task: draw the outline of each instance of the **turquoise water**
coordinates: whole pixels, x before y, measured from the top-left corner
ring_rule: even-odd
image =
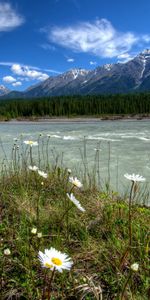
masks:
[[[20,122],[0,123],[1,137],[0,159],[3,160],[5,152],[8,159],[11,159],[11,155],[13,144],[16,143],[21,149],[21,144],[23,140],[33,140],[37,141],[40,134],[40,144],[46,147],[47,141],[49,138],[49,145],[48,150],[50,163],[54,161],[58,156],[61,161],[61,155],[63,152],[63,161],[60,162],[64,165],[63,166],[74,170],[74,176],[75,172],[79,174],[83,168],[82,159],[84,140],[86,140],[87,158],[89,165],[89,171],[96,170],[98,167],[98,160],[95,165],[95,157],[98,153],[97,148],[99,149],[99,157],[100,175],[104,182],[110,175],[110,180],[115,188],[122,186],[126,186],[127,182],[123,175],[126,173],[134,173],[142,175],[146,178],[148,183],[150,180],[150,122],[146,120],[134,121],[120,121],[110,121],[74,122],[31,122]],[[33,152],[36,157],[37,151],[36,147],[33,147]],[[13,140],[17,138],[17,142]]]

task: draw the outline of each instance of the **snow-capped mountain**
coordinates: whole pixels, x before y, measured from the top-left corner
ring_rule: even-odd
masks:
[[[0,85],[0,96],[3,95],[7,94],[11,91],[4,86],[5,85]]]
[[[32,86],[22,93],[20,92],[11,92],[5,96],[5,98],[26,97],[24,98],[40,97],[45,96],[70,95],[79,94],[83,95],[90,94],[108,94],[137,92],[150,91],[150,49],[146,49],[135,57],[129,61],[125,63],[107,64],[100,66],[93,70],[77,69],[73,69],[66,72],[57,76],[52,76],[43,82],[36,85]]]
[[[36,97],[40,96],[57,95],[72,94],[77,93],[77,86],[79,86],[81,82],[83,82],[90,71],[82,69],[73,69],[57,76],[53,77],[52,76],[48,78],[48,79],[36,86],[27,90],[25,94],[26,94],[27,97]]]

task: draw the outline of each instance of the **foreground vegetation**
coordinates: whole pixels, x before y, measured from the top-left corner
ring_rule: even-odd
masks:
[[[136,197],[139,193],[139,187],[142,183],[132,185],[132,193],[123,199],[116,193],[112,192],[107,188],[106,192],[100,190],[93,185],[86,187],[73,179],[76,174],[71,174],[69,170],[51,166],[42,172],[33,166],[31,140],[27,145],[29,149],[29,158],[31,166],[26,165],[19,167],[15,163],[11,169],[3,170],[0,182],[0,200],[1,238],[0,242],[1,268],[1,299],[39,300],[60,299],[129,299],[144,300],[149,299],[150,294],[149,285],[149,264],[148,260],[149,250],[149,221],[150,213],[149,208],[136,204]],[[38,256],[38,252],[53,247],[68,255],[74,261],[71,269],[60,273],[56,271],[52,280],[52,272],[50,268],[42,268]],[[73,204],[66,195],[73,193],[80,203],[81,207]]]
[[[118,115],[135,115],[133,114],[145,115],[150,114],[150,93],[143,93],[137,94],[130,94],[124,95],[120,94],[116,95],[91,95],[83,96],[79,95],[73,96],[65,96],[45,97],[29,99],[22,99],[0,100],[0,118],[3,119],[8,120],[12,118],[27,117],[41,117],[45,116],[52,117],[68,116],[66,117],[81,116],[93,116]]]

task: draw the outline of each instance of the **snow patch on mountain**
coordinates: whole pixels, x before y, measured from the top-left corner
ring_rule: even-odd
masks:
[[[112,69],[113,65],[114,64],[106,64],[102,67],[106,70],[109,71]]]
[[[88,74],[89,72],[89,70],[81,69],[73,69],[69,71],[68,74],[69,75],[71,75],[72,76],[74,80],[78,77],[80,76],[84,76]]]
[[[143,66],[140,76],[140,80],[142,78],[145,70],[146,64],[146,59],[144,58],[141,60],[143,64]]]
[[[10,92],[10,90],[3,85],[0,85],[0,95],[4,95]]]

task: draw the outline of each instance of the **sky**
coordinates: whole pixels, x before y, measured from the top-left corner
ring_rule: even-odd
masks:
[[[131,59],[145,49],[150,49],[150,19],[149,15],[150,9],[150,0],[139,1],[135,0],[30,0],[16,0],[0,1],[0,85],[3,85],[12,90],[23,90],[44,80],[51,76],[56,76],[71,69],[76,68],[93,69],[107,63],[115,63],[119,62],[123,63]]]

